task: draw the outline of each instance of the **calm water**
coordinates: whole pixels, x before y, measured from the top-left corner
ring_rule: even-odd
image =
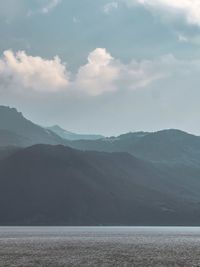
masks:
[[[200,266],[200,228],[178,227],[0,227],[0,266],[6,266],[10,267],[14,266],[27,267],[48,266],[52,267],[63,266],[131,266],[153,266]]]

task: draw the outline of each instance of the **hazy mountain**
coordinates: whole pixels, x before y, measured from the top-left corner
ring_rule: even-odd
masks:
[[[165,130],[153,133],[140,132],[136,133],[130,133],[126,134],[116,137],[106,138],[98,140],[91,140],[83,141],[85,140],[71,142],[70,146],[78,149],[87,150],[91,150],[113,152],[117,152],[121,151],[131,153],[131,154],[146,160],[149,160],[154,162],[158,162],[174,164],[180,163],[198,165],[200,164],[200,137],[193,135],[187,133],[179,130],[169,129],[171,130]]]
[[[38,145],[12,153],[0,161],[0,225],[17,224],[30,225],[34,224],[55,225],[127,225],[191,224],[200,223],[199,208],[200,198],[199,194],[200,186],[200,179],[193,179],[191,185],[188,186],[189,177],[180,177],[173,178],[170,173],[160,170],[148,163],[137,159],[129,154],[125,153],[83,152],[62,146]]]
[[[129,133],[121,135],[117,137],[102,138],[94,140],[95,137],[98,138],[102,136],[86,135],[84,136],[68,132],[57,126],[47,129],[46,129],[35,124],[23,117],[24,116],[15,109],[3,106],[0,106],[0,146],[7,146],[26,147],[35,144],[63,144],[76,149],[109,152],[127,152],[139,158],[153,162],[172,164],[185,164],[189,166],[200,166],[200,137],[178,130],[170,129],[157,132],[154,133],[142,132]],[[93,138],[93,140],[85,140],[88,138]],[[71,140],[76,139],[82,138],[82,140]]]
[[[0,146],[14,145],[15,146],[27,146],[40,143],[47,144],[65,144],[64,140],[57,135],[51,131],[43,128],[35,124],[28,120],[19,112],[14,108],[4,106],[0,106]]]
[[[117,137],[103,138],[96,140],[64,140],[65,136],[72,134],[58,127],[53,127],[57,134],[51,129],[45,129],[31,122],[15,109],[0,106],[0,224],[23,224],[27,225],[40,224],[89,225],[131,225],[196,224],[200,223],[200,195],[200,138],[196,136],[177,130],[166,130],[154,133],[142,132],[124,134]],[[46,144],[65,144],[83,151],[81,151],[59,145],[60,146],[41,145]],[[26,147],[38,143],[42,144],[23,149],[18,147]],[[99,152],[83,150],[95,150]]]
[[[0,130],[0,147],[14,146],[18,147],[25,146],[29,146],[27,145],[31,144],[31,140],[27,138],[17,134],[8,130]]]
[[[68,140],[95,140],[103,138],[105,138],[101,135],[95,135],[89,134],[91,135],[83,134],[79,134],[64,130],[64,129],[57,125],[54,126],[46,128],[50,130],[62,138]]]

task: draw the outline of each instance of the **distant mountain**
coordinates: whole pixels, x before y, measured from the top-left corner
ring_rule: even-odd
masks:
[[[100,139],[105,137],[101,135],[97,135],[89,134],[90,135],[84,134],[79,134],[64,130],[64,129],[57,125],[54,126],[46,128],[49,130],[50,130],[62,138],[68,140],[95,140]]]
[[[29,146],[35,144],[65,144],[65,141],[57,135],[51,131],[43,128],[35,124],[23,117],[23,115],[14,108],[4,106],[0,106],[0,146],[7,146],[11,145],[18,146]]]
[[[127,153],[84,152],[61,146],[37,145],[25,149],[21,149],[5,156],[0,161],[0,225],[7,225],[194,225],[200,223],[200,178],[200,171],[198,170],[193,178],[179,175],[173,177],[171,173],[157,168],[147,162],[139,160]]]
[[[14,108],[0,106],[0,225],[113,225],[200,225],[200,137],[178,130],[170,129],[153,133],[143,132],[127,133],[117,137],[83,136],[68,132],[57,126],[46,129],[28,120]]]
[[[37,144],[49,144],[53,145],[60,144],[69,146],[73,148],[81,150],[109,152],[127,152],[139,158],[153,162],[154,163],[175,164],[185,164],[189,166],[200,166],[200,137],[178,130],[172,129],[159,131],[154,133],[148,132],[139,132],[123,134],[117,137],[104,137],[92,135],[82,135],[76,134],[66,131],[58,126],[54,126],[47,129],[37,125],[27,119],[19,112],[16,109],[3,106],[0,106],[0,147],[12,146],[19,147],[25,147]],[[92,138],[89,140],[86,138]]]
[[[158,162],[174,164],[182,164],[182,163],[191,165],[191,164],[199,166],[200,162],[200,137],[178,130],[170,129],[152,133],[142,132],[130,133],[122,135],[117,137],[105,138],[98,140],[85,140],[71,142],[69,145],[74,148],[78,149],[87,150],[103,151],[110,152],[127,152],[140,158],[154,162]]]

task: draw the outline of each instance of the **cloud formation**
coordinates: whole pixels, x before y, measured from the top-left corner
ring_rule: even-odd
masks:
[[[56,91],[68,86],[69,73],[67,72],[65,64],[62,64],[60,58],[56,56],[54,59],[50,60],[44,59],[40,57],[35,57],[27,55],[24,51],[20,51],[15,54],[10,49],[4,52],[3,56],[0,60],[0,81],[3,81],[8,87],[17,86],[23,88],[29,88],[38,91]]]
[[[152,61],[145,60],[141,61],[132,60],[129,64],[125,64],[118,60],[112,57],[110,53],[106,51],[107,50],[102,48],[98,48],[89,54],[87,64],[79,68],[75,83],[77,88],[79,88],[87,93],[91,95],[101,95],[102,93],[120,90],[121,89],[133,89],[142,88],[147,86],[151,83],[164,77],[166,74],[161,72],[160,66],[164,60]]]
[[[200,37],[199,33],[198,35],[187,35],[183,33],[178,33],[178,41],[182,43],[187,43],[199,46],[200,44]]]
[[[28,55],[23,51],[15,53],[9,50],[5,51],[0,60],[0,87],[12,88],[16,89],[34,92],[57,92],[61,91],[68,92],[82,92],[88,95],[95,96],[120,90],[134,90],[140,88],[144,88],[159,80],[168,78],[173,76],[175,77],[186,76],[190,77],[191,73],[197,73],[200,69],[200,60],[193,60],[189,61],[176,59],[173,55],[167,55],[154,60],[147,60],[137,61],[133,59],[130,63],[126,64],[112,57],[112,55],[104,48],[97,48],[89,54],[86,64],[80,67],[73,75],[67,70],[66,63],[62,63],[59,57],[57,56],[50,60],[37,56],[35,57]]]
[[[60,4],[62,0],[48,0],[47,4],[41,9],[41,13],[46,14],[48,13],[55,8]]]
[[[40,92],[57,92],[61,90],[67,90],[72,89],[81,92],[81,91],[89,95],[96,96],[109,92],[120,90],[121,88],[134,89],[144,87],[163,76],[160,72],[159,68],[156,67],[157,63],[152,61],[143,61],[141,62],[133,61],[129,64],[124,64],[118,60],[113,58],[110,53],[103,48],[97,48],[89,54],[86,64],[80,67],[72,80],[70,73],[67,69],[65,63],[62,63],[58,56],[50,60],[39,57],[28,56],[23,50],[16,53],[10,50],[5,51],[2,58],[0,60],[0,83],[6,85],[9,87],[13,87],[29,89]]]
[[[105,3],[103,10],[105,14],[109,15],[114,9],[118,9],[118,2],[114,1],[116,2],[112,1],[114,2],[110,2],[106,4]]]
[[[117,63],[114,59],[106,50],[102,48],[98,48],[89,54],[88,59],[88,63],[80,68],[77,75],[76,80],[75,82],[77,87],[92,95],[99,95],[103,93],[104,92],[117,90],[115,83],[119,78],[120,74],[120,68]]]
[[[177,15],[183,15],[188,23],[200,26],[200,1],[198,0],[121,0],[124,1],[128,4],[139,4],[149,9],[159,9],[172,14],[172,15],[176,14]]]

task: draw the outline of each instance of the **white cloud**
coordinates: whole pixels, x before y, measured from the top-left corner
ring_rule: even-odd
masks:
[[[133,89],[145,87],[151,83],[159,79],[163,78],[164,75],[159,68],[159,63],[156,61],[140,61],[142,62],[133,61],[129,64],[124,64],[118,60],[114,59],[104,48],[98,48],[91,52],[88,58],[88,63],[80,68],[78,72],[77,77],[75,82],[77,87],[83,90],[91,95],[99,95],[105,92],[119,90],[120,88],[129,89]]]
[[[111,13],[113,11],[111,10],[118,9],[118,3],[116,2],[109,2],[111,3],[107,3],[106,6],[105,4],[103,10],[106,15],[107,13],[107,15]]]
[[[178,41],[182,43],[187,43],[188,41],[188,39],[184,34],[178,33]]]
[[[178,41],[182,43],[189,43],[195,45],[200,45],[200,35],[196,35],[192,36],[186,35],[187,34],[178,33]]]
[[[56,92],[63,90],[71,89],[84,92],[89,95],[95,96],[103,94],[103,93],[116,91],[122,89],[134,89],[144,87],[157,80],[162,78],[163,76],[157,62],[149,61],[140,61],[142,62],[133,61],[129,64],[124,64],[118,60],[113,58],[110,53],[103,48],[97,48],[89,54],[87,63],[79,68],[75,76],[75,78],[70,80],[70,74],[66,68],[66,64],[62,63],[59,57],[50,60],[39,57],[35,57],[28,55],[23,51],[16,52],[16,54],[9,50],[4,52],[3,56],[0,60],[0,79],[1,87],[6,84],[10,88],[25,90],[27,93],[27,89],[40,92]]]
[[[121,86],[123,86],[129,89],[135,89],[142,88],[146,87],[152,83],[163,78],[168,75],[163,69],[159,68],[159,65],[161,65],[162,58],[157,61],[152,61],[144,60],[140,62],[133,60],[130,64],[126,65],[122,65],[121,72],[121,82],[120,80]]]
[[[104,48],[97,48],[89,54],[86,64],[80,67],[74,75],[70,75],[66,67],[66,64],[62,63],[58,56],[50,60],[39,57],[35,57],[28,55],[22,51],[15,53],[9,50],[4,52],[3,56],[0,59],[0,92],[10,89],[10,91],[33,92],[74,92],[78,93],[82,92],[88,95],[97,96],[109,92],[113,92],[119,90],[133,90],[148,87],[157,81],[164,79],[180,79],[188,77],[189,79],[200,72],[200,60],[178,60],[172,55],[168,55],[152,60],[145,60],[137,61],[133,59],[130,63],[126,64],[115,58]]]
[[[200,26],[200,1],[198,0],[121,0],[124,1],[128,4],[139,4],[145,6],[146,8],[153,9],[162,9],[166,12],[171,13],[172,15],[176,14],[185,16],[186,21],[190,24],[194,24]]]
[[[62,0],[48,0],[47,4],[41,9],[41,13],[46,14],[48,13],[55,8],[60,4]]]
[[[17,86],[22,88],[28,88],[39,91],[55,91],[59,90],[68,86],[69,82],[68,78],[69,76],[65,64],[62,64],[60,58],[56,57],[51,60],[44,59],[40,57],[35,57],[27,55],[24,51],[20,51],[15,54],[9,50],[4,52],[3,56],[0,60],[0,81],[5,83],[9,86]]]
[[[109,91],[126,90],[135,90],[141,88],[148,88],[158,81],[165,80],[193,79],[194,75],[199,75],[200,71],[200,59],[192,60],[182,60],[178,59],[171,54],[163,56],[153,60],[144,60],[138,61],[133,59],[130,63],[126,64],[114,58],[105,49],[99,48],[90,53],[88,59],[88,63],[80,68],[75,81],[76,87],[91,95],[99,95]]]
[[[88,93],[92,95],[99,95],[107,91],[112,91],[116,90],[115,81],[119,78],[120,70],[112,56],[104,49],[100,48],[98,48],[89,54],[88,59],[88,63],[80,68],[78,72],[76,82],[76,86],[80,88]]]

